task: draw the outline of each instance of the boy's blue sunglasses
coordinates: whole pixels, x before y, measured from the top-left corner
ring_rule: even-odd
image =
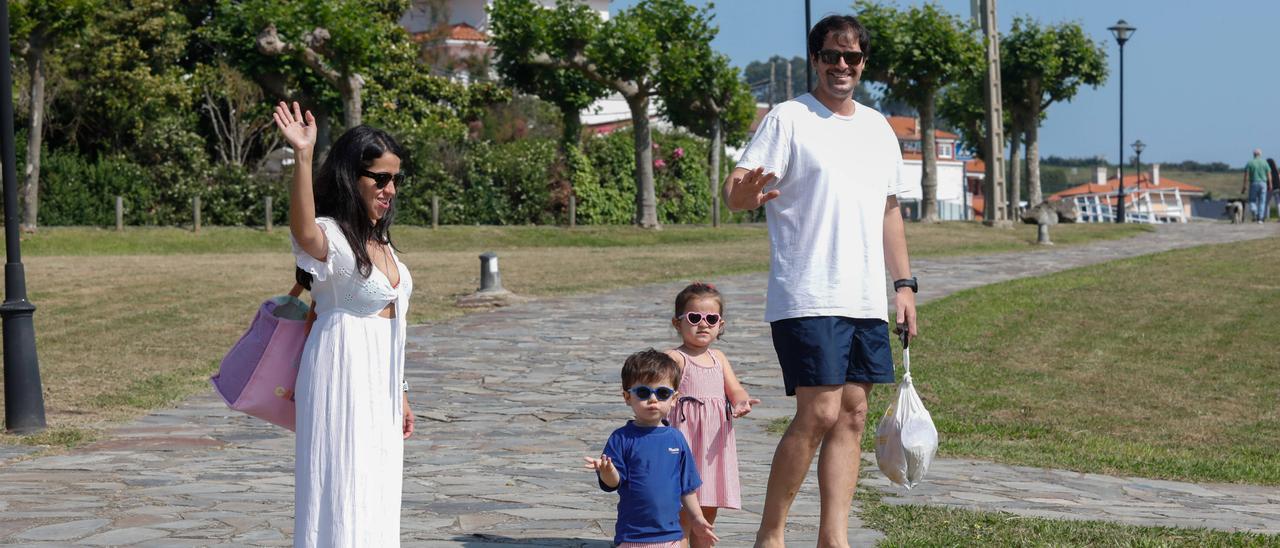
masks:
[[[670,387],[662,386],[656,388],[652,388],[642,385],[637,385],[626,390],[640,400],[647,400],[652,396],[656,396],[657,401],[665,401],[673,397],[676,391]]]

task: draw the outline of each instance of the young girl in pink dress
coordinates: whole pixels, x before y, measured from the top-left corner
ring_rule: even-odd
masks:
[[[732,420],[747,414],[760,400],[752,399],[739,382],[724,354],[709,347],[720,336],[725,322],[722,296],[713,285],[695,282],[682,290],[676,297],[672,324],[682,338],[682,345],[667,352],[682,368],[679,397],[668,418],[669,424],[684,433],[703,483],[697,491],[697,498],[707,521],[714,523],[719,508],[740,509],[741,501],[736,445]],[[693,548],[710,545],[701,543],[706,539],[689,534],[689,525],[682,514],[682,524]]]

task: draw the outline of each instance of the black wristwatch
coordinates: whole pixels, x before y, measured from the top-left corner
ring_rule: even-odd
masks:
[[[917,278],[913,276],[909,278],[901,279],[894,281],[894,288],[895,292],[904,287],[909,287],[913,293],[918,293],[918,287]]]

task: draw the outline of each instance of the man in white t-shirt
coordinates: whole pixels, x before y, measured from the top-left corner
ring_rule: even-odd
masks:
[[[808,53],[819,79],[814,91],[778,105],[764,119],[723,189],[732,210],[766,209],[772,253],[766,310],[787,393],[797,398],[797,411],[773,458],[757,547],[782,547],[787,514],[820,445],[818,476],[821,510],[818,546],[846,548],[848,518],[858,473],[868,394],[875,383],[893,383],[895,378],[887,324],[886,264],[895,282],[896,323],[910,337],[917,334],[915,304],[916,279],[911,276],[903,222],[896,196],[907,190],[901,176],[902,160],[897,138],[883,115],[852,100],[868,51],[868,32],[853,16],[830,16],[817,23],[808,36]]]

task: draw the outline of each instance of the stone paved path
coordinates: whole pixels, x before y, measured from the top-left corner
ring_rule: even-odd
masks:
[[[419,433],[407,444],[402,526],[405,545],[430,547],[551,546],[607,547],[612,534],[615,496],[598,491],[591,473],[580,468],[581,456],[597,453],[610,432],[629,417],[618,393],[621,359],[634,350],[675,345],[676,338],[662,320],[680,283],[667,283],[593,295],[547,300],[414,328],[409,348],[412,405],[419,416]],[[103,440],[70,454],[0,463],[0,544],[52,546],[200,546],[213,544],[288,545],[292,526],[292,434],[228,411],[211,393],[157,412],[108,433]],[[1280,488],[1197,484],[1104,476],[943,458],[934,463],[927,482],[908,492],[892,487],[876,473],[862,483],[890,492],[887,503],[938,504],[1066,519],[1088,519],[1280,533]],[[764,275],[754,274],[715,280],[727,299],[732,324],[722,344],[752,394],[765,402],[737,424],[745,509],[724,512],[716,526],[727,547],[749,546],[758,519],[768,465],[777,438],[763,431],[769,419],[792,414],[762,318]],[[1204,224],[1166,227],[1139,239],[1028,251],[1013,265],[1008,254],[913,261],[925,301],[974,286],[1172,248],[1280,235],[1274,226]],[[795,546],[813,546],[817,517],[816,487],[811,474],[793,509],[787,539]],[[871,545],[882,536],[852,517],[850,539],[854,545]]]

